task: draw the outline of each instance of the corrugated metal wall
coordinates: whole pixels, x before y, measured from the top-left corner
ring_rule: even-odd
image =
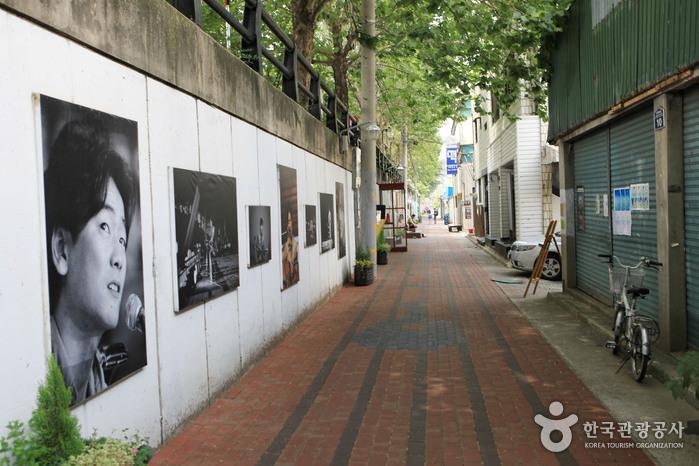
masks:
[[[684,111],[684,176],[685,240],[686,282],[687,292],[686,300],[688,324],[688,342],[699,347],[699,88],[695,88],[685,94],[683,103]]]
[[[612,240],[613,254],[617,255],[624,264],[635,265],[642,255],[657,260],[657,229],[655,171],[655,145],[652,110],[648,108],[635,113],[631,116],[612,125],[610,129],[611,187],[612,193],[615,188],[628,187],[632,184],[648,183],[650,192],[649,210],[631,210],[632,219],[631,236],[613,235]],[[644,285],[652,291],[646,298],[637,300],[637,307],[642,314],[658,319],[658,290],[657,271],[645,267],[646,274]]]
[[[584,139],[573,143],[573,152],[575,187],[575,215],[576,267],[578,287],[601,300],[611,302],[609,290],[608,269],[598,254],[609,254],[611,250],[610,218],[604,216],[603,196],[609,193],[609,178],[607,173],[608,159],[608,130],[604,129],[588,136]],[[584,202],[582,209],[578,202],[578,188],[582,188]],[[600,208],[598,213],[598,198],[600,203]]]
[[[619,5],[593,29],[590,0],[577,0],[571,7],[564,31],[559,34],[552,56],[554,69],[549,88],[549,140],[561,135],[567,130],[607,110],[622,101],[674,74],[680,69],[693,65],[699,60],[699,2],[686,0],[626,0]]]

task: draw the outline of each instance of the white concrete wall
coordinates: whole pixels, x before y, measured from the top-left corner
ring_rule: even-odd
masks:
[[[11,420],[27,421],[35,405],[36,389],[46,373],[46,359],[51,350],[44,224],[42,155],[38,108],[32,96],[40,93],[138,122],[144,289],[148,365],[74,408],[84,435],[109,435],[127,428],[149,438],[154,447],[171,437],[179,427],[230,385],[281,333],[289,329],[305,312],[320,304],[348,278],[354,249],[351,175],[348,171],[191,96],[0,9],[0,129],[1,195],[3,226],[0,230],[0,254],[3,266],[0,272],[0,351],[5,383],[0,385],[0,437]],[[236,177],[240,273],[240,288],[176,315],[177,294],[171,166]],[[249,270],[246,265],[249,254],[246,215],[247,205],[271,205],[273,239],[281,232],[277,163],[297,169],[299,219],[304,217],[304,204],[318,205],[318,192],[335,193],[335,182],[344,183],[347,256],[338,260],[337,248],[320,256],[318,245],[304,248],[304,229],[300,225],[300,283],[281,292],[280,241],[272,241],[272,261]]]

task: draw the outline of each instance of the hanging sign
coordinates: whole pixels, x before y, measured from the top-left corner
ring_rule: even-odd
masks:
[[[458,166],[457,157],[458,147],[447,147],[446,152],[447,174],[458,174]]]

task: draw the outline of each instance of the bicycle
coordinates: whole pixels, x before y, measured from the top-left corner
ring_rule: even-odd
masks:
[[[645,375],[651,356],[651,344],[655,343],[659,337],[659,326],[654,319],[636,313],[636,301],[639,297],[643,299],[650,293],[649,289],[641,287],[646,273],[641,266],[656,269],[663,264],[643,256],[635,266],[624,265],[616,255],[602,254],[597,256],[607,258],[609,264],[610,290],[613,296],[614,316],[613,324],[614,340],[606,342],[605,346],[612,349],[612,354],[617,354],[621,346],[625,349],[626,353],[617,372],[618,373],[630,358],[632,362],[632,375],[637,382],[641,382]],[[622,270],[614,268],[614,259],[619,265]]]

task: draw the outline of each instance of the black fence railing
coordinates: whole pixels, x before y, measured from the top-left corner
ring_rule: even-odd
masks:
[[[215,0],[169,0],[172,5],[199,26],[203,28],[202,2],[208,6],[241,37],[241,59],[259,74],[264,75],[264,59],[276,68],[282,76],[281,90],[297,103],[301,103],[301,95],[305,96],[307,103],[307,111],[317,119],[338,135],[343,130],[358,125],[358,120],[350,115],[346,106],[338,100],[332,89],[325,83],[306,57],[301,54],[295,44],[279,26],[257,0],[245,0],[242,23],[220,3]],[[262,44],[262,24],[264,24],[283,48],[283,57],[279,58]],[[356,146],[359,141],[359,129],[349,131],[351,144]],[[308,87],[299,80],[300,69],[304,70],[310,78]]]

